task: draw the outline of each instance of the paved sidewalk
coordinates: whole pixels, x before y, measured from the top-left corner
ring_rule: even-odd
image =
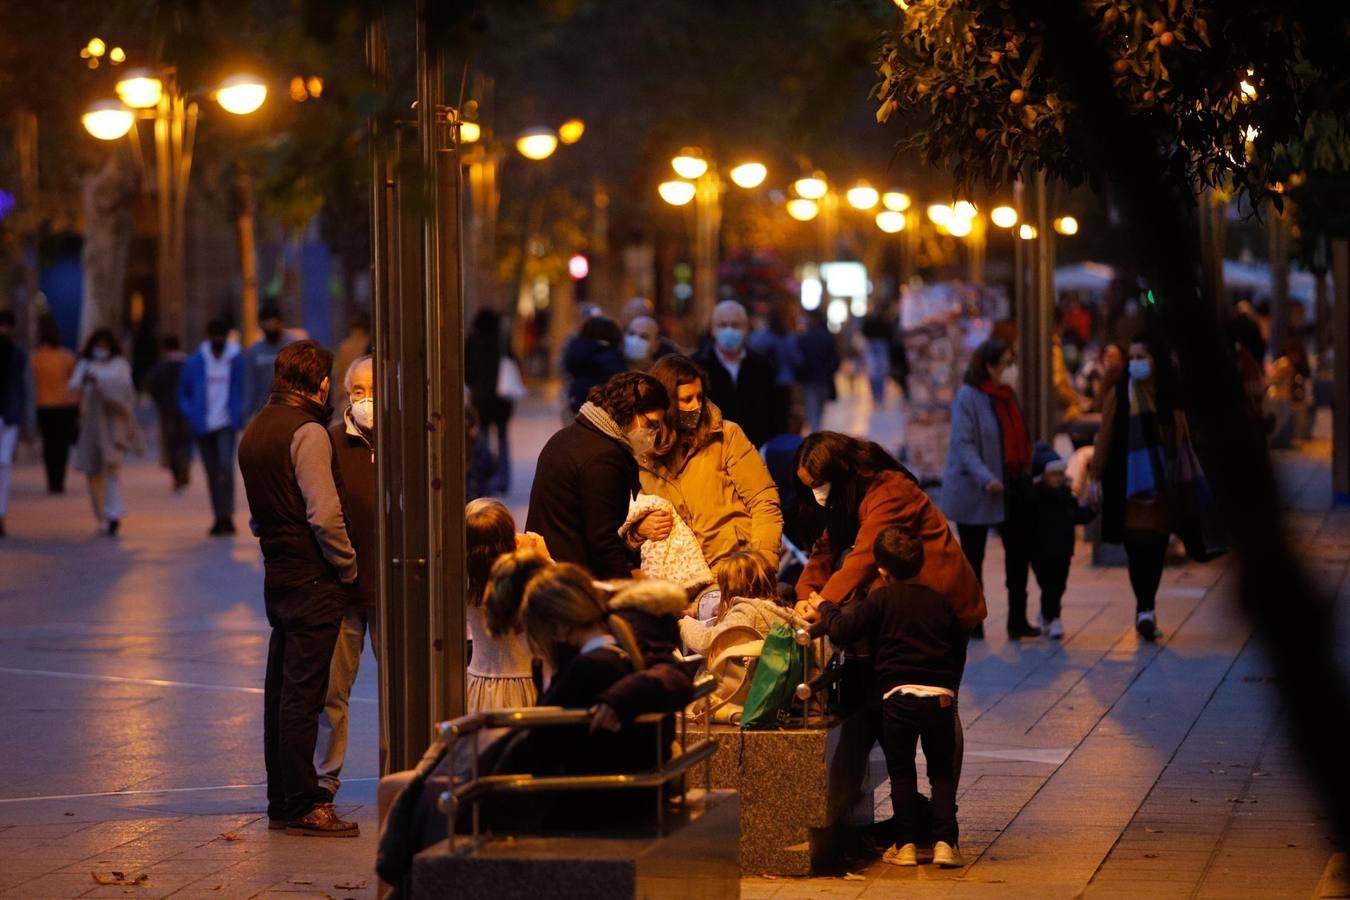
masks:
[[[0,605],[6,621],[0,648],[0,896],[373,897],[376,670],[368,652],[354,692],[352,746],[338,805],[362,825],[362,837],[347,841],[302,839],[266,830],[261,751],[261,683],[268,633],[260,602],[261,567],[252,538],[207,538],[211,518],[199,468],[188,493],[172,495],[165,472],[138,462],[127,473],[128,514],[118,539],[95,536],[81,475],[72,475],[66,497],[46,497],[37,464],[19,466],[6,539],[0,543]],[[1302,781],[1280,721],[1279,704],[1264,655],[1229,600],[1234,576],[1229,563],[1169,567],[1158,603],[1163,642],[1141,645],[1132,631],[1132,600],[1123,568],[1093,568],[1080,547],[1065,604],[1066,641],[1009,643],[1002,635],[1004,591],[991,584],[989,640],[973,647],[961,694],[967,750],[959,805],[966,869],[870,867],[853,879],[743,879],[745,898],[1185,896],[1310,896],[1331,855],[1325,816]],[[1315,573],[1345,605],[1350,601],[1350,512],[1329,510],[1325,447],[1280,457],[1293,530]],[[523,512],[535,454],[559,419],[545,402],[528,402],[513,425],[516,484],[507,501]],[[826,424],[899,444],[903,421],[848,394],[830,410]],[[1002,561],[993,540],[986,570],[997,583]],[[117,872],[137,886],[96,884]],[[890,814],[884,788],[877,796],[880,814]]]

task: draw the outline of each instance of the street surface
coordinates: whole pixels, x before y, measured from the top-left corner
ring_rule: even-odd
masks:
[[[0,605],[6,626],[0,637],[0,890],[3,897],[374,897],[376,686],[374,660],[367,650],[353,695],[351,746],[337,805],[363,829],[356,841],[309,840],[267,831],[261,737],[262,683],[268,631],[261,604],[261,564],[239,491],[235,538],[207,538],[211,518],[200,466],[187,493],[173,495],[167,473],[142,460],[126,469],[127,515],[118,539],[95,535],[82,475],[72,474],[64,497],[48,497],[32,453],[17,470],[6,539],[0,542]],[[846,878],[742,880],[745,898],[1016,897],[1310,897],[1332,858],[1326,816],[1302,778],[1281,722],[1276,686],[1257,640],[1229,600],[1236,574],[1231,562],[1168,567],[1157,605],[1163,641],[1145,645],[1133,634],[1133,604],[1124,568],[1092,568],[1089,548],[1080,546],[1064,604],[1065,641],[1006,641],[999,543],[990,541],[988,641],[973,645],[960,698],[967,750],[959,800],[964,870],[902,869],[879,864]],[[1278,456],[1294,541],[1344,611],[1349,602],[1350,510],[1331,510],[1326,443]],[[541,397],[525,401],[512,426],[515,483],[507,500],[522,522],[536,451],[561,421],[555,404]],[[827,426],[874,437],[893,450],[903,437],[895,396],[888,412],[872,413],[868,399],[846,390],[827,415]],[[1349,660],[1350,636],[1343,615],[1339,645]],[[885,787],[876,795],[880,814],[890,814]]]

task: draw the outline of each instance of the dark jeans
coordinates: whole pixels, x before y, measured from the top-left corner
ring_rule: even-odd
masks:
[[[912,696],[896,693],[882,703],[882,743],[891,785],[892,806],[895,812],[895,842],[900,846],[916,839],[917,813],[919,808],[915,759],[916,741],[922,744],[931,791],[932,838],[955,846],[958,842],[958,828],[956,819],[955,734],[955,702],[947,698]]]
[[[63,493],[70,449],[77,439],[78,406],[64,407],[46,407],[37,409],[37,420],[41,435],[48,490],[53,493]]]
[[[197,438],[207,479],[213,512],[217,520],[232,518],[234,511],[235,464],[236,434],[234,429],[226,427]]]
[[[306,814],[315,804],[331,800],[329,793],[319,786],[314,759],[320,716],[324,709],[331,663],[347,602],[346,590],[334,579],[320,579],[289,590],[265,591],[266,612],[271,629],[264,689],[264,753],[267,776],[268,812],[269,818],[289,820]]]
[[[182,488],[189,485],[193,443],[191,430],[186,418],[175,410],[160,409],[159,417],[161,452],[161,465],[171,470],[174,488]]]
[[[1042,616],[1046,621],[1061,618],[1062,598],[1065,591],[1071,564],[1071,557],[1032,557],[1031,566],[1041,590],[1040,608]]]
[[[1156,595],[1164,568],[1169,535],[1150,530],[1126,529],[1123,543],[1126,553],[1129,579],[1136,598],[1136,612],[1152,611],[1155,607]]]

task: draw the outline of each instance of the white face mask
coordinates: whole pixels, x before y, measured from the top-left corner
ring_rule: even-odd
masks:
[[[368,431],[373,430],[375,417],[373,398],[366,398],[352,402],[351,407],[353,419],[358,426]]]
[[[655,430],[649,427],[645,421],[639,420],[638,424],[626,432],[627,439],[635,455],[639,456],[651,452],[654,447],[656,434]]]
[[[813,495],[817,503],[822,507],[826,507],[831,490],[831,483],[827,482],[816,486],[812,490]]]
[[[629,334],[624,337],[624,350],[625,356],[629,361],[636,362],[646,359],[650,352],[650,346],[646,338],[639,335]]]
[[[1005,367],[1002,371],[999,378],[1000,383],[1011,388],[1016,388],[1019,382],[1020,372],[1016,363],[1012,363]]]

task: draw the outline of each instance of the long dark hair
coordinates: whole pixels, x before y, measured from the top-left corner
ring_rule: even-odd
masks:
[[[858,511],[866,492],[876,477],[886,471],[906,472],[905,468],[879,444],[835,432],[824,431],[812,434],[803,441],[796,458],[796,468],[805,470],[814,484],[830,483],[831,488],[825,511],[826,529],[832,550],[837,553],[847,549],[854,543],[859,527]]]
[[[990,379],[989,366],[995,365],[1010,348],[1009,343],[997,338],[990,338],[981,343],[975,350],[969,360],[963,378],[963,383],[972,387],[977,388]]]
[[[467,553],[466,565],[468,588],[467,603],[474,607],[482,605],[487,590],[493,565],[500,556],[515,550],[515,523],[509,511],[499,500],[479,497],[465,506],[466,547]]]
[[[708,397],[708,378],[703,368],[686,357],[672,354],[661,358],[652,365],[649,374],[660,382],[669,396],[669,405],[663,422],[662,431],[653,455],[657,461],[669,468],[676,468],[692,448],[702,446],[711,428],[709,409],[711,403]],[[678,392],[680,385],[700,383],[703,392],[700,421],[694,432],[689,434],[680,434],[678,427],[679,409]]]

